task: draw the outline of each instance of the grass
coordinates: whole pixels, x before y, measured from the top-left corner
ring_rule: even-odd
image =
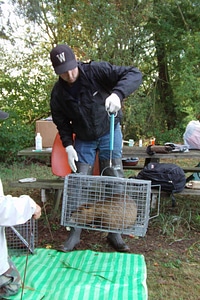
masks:
[[[1,174],[0,172],[1,179],[3,182],[4,190],[5,194],[9,192],[10,192],[9,183],[10,181],[14,181],[19,179],[21,178],[25,178],[34,177],[42,179],[51,178],[58,178],[52,174],[51,170],[52,169],[43,163],[41,163],[29,162],[28,164],[21,162],[23,163],[15,163],[12,165],[8,166],[2,163],[0,163],[1,169]]]
[[[149,300],[187,300],[191,299],[196,300],[200,300],[200,212],[200,197],[194,197],[178,195],[176,197],[177,206],[174,208],[171,207],[171,199],[162,197],[160,207],[160,213],[158,217],[151,220],[149,225],[152,237],[150,242],[145,249],[147,242],[144,237],[142,240],[144,246],[142,252],[144,253],[147,267],[147,280]],[[53,178],[50,168],[41,163],[37,163],[33,162],[28,164],[18,163],[8,166],[1,163],[1,178],[3,182],[5,194],[9,193],[14,195],[24,193],[24,190],[10,190],[8,182],[16,179],[27,177]],[[90,250],[98,251],[102,251],[102,246],[101,241],[95,242]],[[59,222],[55,222],[51,221],[52,232],[56,231],[59,227]],[[127,171],[126,176],[133,175],[133,171]],[[49,240],[46,240],[44,235],[44,243],[48,244]],[[45,224],[45,219],[43,216],[43,221]],[[152,250],[149,249],[152,244]]]
[[[200,224],[199,220],[200,204],[200,197],[188,197],[186,198],[180,195],[177,195],[177,206],[173,211],[170,207],[170,199],[162,199],[160,207],[160,213],[158,217],[152,220],[151,225],[156,231],[159,231],[160,237],[164,239],[166,247],[163,247],[164,243],[161,242],[160,247],[154,251],[153,256],[146,258],[148,274],[147,280],[149,293],[149,299],[159,300],[164,299],[175,300],[173,299],[183,300],[192,299],[199,300],[200,290]],[[182,245],[181,251],[180,249],[180,245]]]
[[[168,251],[166,253],[165,249],[160,249],[154,253],[154,259],[147,260],[148,280],[147,279],[149,294],[149,299],[159,300],[163,299],[176,300],[180,300],[193,299],[198,300],[200,293],[200,265],[198,261],[194,261],[189,258],[187,254],[180,257],[176,255],[176,253]]]

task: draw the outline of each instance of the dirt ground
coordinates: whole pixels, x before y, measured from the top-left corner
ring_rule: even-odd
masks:
[[[163,235],[156,231],[150,224],[147,233],[144,237],[134,237],[126,235],[122,235],[124,240],[130,248],[130,253],[138,254],[142,254],[146,256],[151,256],[158,248],[173,251],[180,254],[184,254],[200,237],[200,232],[191,232],[190,236],[187,237],[187,239],[177,238],[177,241],[171,242]],[[115,251],[112,247],[107,241],[107,232],[102,232],[90,230],[83,230],[81,235],[81,239],[80,244],[76,246],[75,250],[84,250],[89,249],[94,251],[107,252],[111,252]],[[56,230],[50,233],[49,228],[42,225],[39,221],[39,230],[38,228],[39,235],[38,246],[56,249],[65,241],[69,233],[64,227],[58,226]]]
[[[123,239],[128,245],[130,249],[130,253],[138,254],[142,254],[146,257],[152,257],[155,251],[164,249],[165,253],[167,250],[174,251],[178,255],[185,254],[200,238],[200,232],[195,229],[190,228],[190,230],[185,233],[185,228],[179,227],[173,235],[173,237],[163,234],[163,230],[156,218],[149,221],[147,232],[144,237],[137,237],[126,235],[122,235]],[[60,217],[52,217],[51,212],[52,207],[51,206],[44,210],[43,211],[43,217],[38,222],[38,246],[56,249],[67,239],[69,232],[65,227],[60,225]],[[107,242],[107,232],[102,232],[94,230],[89,230],[83,229],[82,231],[80,244],[76,246],[75,250],[83,250],[87,249],[95,251],[106,252],[112,252],[116,250]],[[169,204],[168,210],[170,214],[175,215],[179,213],[177,208],[172,208]]]

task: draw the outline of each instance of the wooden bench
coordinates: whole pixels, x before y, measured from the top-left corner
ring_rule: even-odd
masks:
[[[196,189],[184,188],[183,191],[182,191],[178,193],[174,193],[173,195],[165,191],[160,190],[160,196],[171,197],[172,203],[172,207],[175,207],[176,205],[176,199],[177,195],[185,195],[196,196],[200,196],[200,189]],[[151,189],[151,194],[153,195],[157,195],[159,194],[159,190],[154,188]]]
[[[200,189],[194,189],[184,188],[184,190],[177,194],[186,195],[191,195],[191,196],[195,195],[200,196]],[[185,173],[190,172],[196,173],[200,172],[200,167],[182,167]],[[144,165],[137,165],[135,166],[123,166],[123,169],[126,170],[142,170],[144,167]],[[165,192],[166,191],[161,191],[161,195],[166,196],[168,195],[169,197],[169,193]],[[152,194],[157,193],[159,192],[153,189],[152,190]],[[172,206],[175,206],[175,200],[172,199]],[[175,195],[177,195],[176,193]],[[175,196],[174,197],[175,199]]]
[[[190,172],[198,172],[196,173],[200,172],[200,167],[182,167],[182,169],[183,169],[185,173]],[[142,170],[144,167],[144,165],[137,165],[135,166],[123,166],[123,169],[126,170]]]
[[[64,184],[64,180],[59,178],[57,179],[37,179],[36,181],[32,182],[20,183],[22,182],[17,181],[9,182],[10,187],[30,188],[47,189],[62,189]]]
[[[135,166],[123,166],[123,169],[126,170],[142,170],[144,167],[144,165],[137,165]]]
[[[182,191],[178,193],[173,194],[175,195],[199,195],[200,197],[200,189],[196,189],[184,188],[183,191]],[[153,188],[152,187],[151,193],[158,193],[158,190]],[[168,195],[170,194],[164,191],[161,191],[161,195]]]
[[[55,190],[55,203],[54,210],[52,215],[55,216],[58,212],[63,190],[64,183],[64,179],[63,178],[59,178],[57,179],[37,179],[35,182],[21,183],[18,181],[14,181],[9,183],[10,187],[15,188],[39,189],[41,190],[41,199],[43,203],[46,200],[42,198],[44,197],[43,191],[52,189]],[[193,196],[195,195],[200,196],[200,189],[192,189],[186,188],[181,192],[175,195],[181,194],[179,195],[189,195]],[[169,196],[169,193],[167,193],[163,191],[161,191],[161,195]],[[154,189],[152,189],[152,194],[158,193],[158,190]],[[176,204],[172,202],[172,205]]]
[[[51,190],[51,189],[55,191],[55,196],[54,201],[55,199],[55,204],[53,212],[54,217],[56,215],[59,209],[59,207],[62,195],[64,183],[64,179],[60,178],[56,179],[37,179],[36,181],[32,182],[21,183],[18,181],[9,182],[9,186],[12,188],[36,189],[40,189],[41,191],[41,198],[42,202],[45,202],[46,200],[46,196],[45,191],[47,190]]]
[[[185,189],[181,192],[177,194],[186,195],[200,195],[200,189],[196,189],[184,188]]]

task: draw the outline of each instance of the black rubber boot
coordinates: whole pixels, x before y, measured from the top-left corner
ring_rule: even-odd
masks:
[[[90,165],[85,163],[77,162],[76,161],[77,171],[79,173],[85,175],[92,175],[93,171],[93,166]]]
[[[107,237],[108,242],[109,242],[114,249],[119,252],[126,252],[126,253],[130,252],[130,249],[123,240],[121,236],[121,234],[117,233],[109,233]]]
[[[67,239],[64,243],[64,244],[59,247],[58,250],[64,252],[68,252],[73,250],[80,242],[80,238],[82,230],[81,228],[73,227],[72,227],[69,235]],[[78,162],[76,164],[77,168],[77,172],[82,174],[85,175],[92,175],[93,167],[87,164]]]
[[[100,161],[100,172],[102,176],[111,176],[124,178],[124,174],[122,162],[121,158],[116,158],[118,159],[112,159],[111,163],[111,167],[110,164],[110,160],[106,160]]]
[[[82,229],[80,228],[76,228],[72,227],[68,239],[66,240],[64,244],[59,247],[58,250],[62,252],[68,252],[73,250],[80,242],[80,237]]]

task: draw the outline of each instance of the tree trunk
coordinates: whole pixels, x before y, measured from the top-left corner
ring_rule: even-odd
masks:
[[[173,92],[170,84],[169,71],[168,73],[167,59],[165,51],[165,44],[160,40],[159,36],[155,33],[155,43],[157,59],[158,69],[158,79],[157,86],[158,98],[159,98],[157,103],[161,103],[160,104],[164,111],[163,112],[165,116],[165,119],[168,129],[171,129],[175,127],[176,121],[176,114],[175,107],[173,103]]]

